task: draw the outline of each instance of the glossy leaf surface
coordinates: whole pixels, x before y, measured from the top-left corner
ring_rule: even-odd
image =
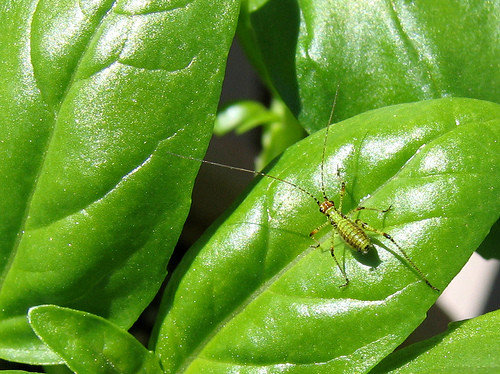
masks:
[[[248,53],[262,76],[279,94],[309,133],[326,126],[329,112],[337,87],[341,87],[335,114],[336,121],[348,118],[367,110],[394,104],[448,96],[468,97],[498,102],[500,86],[499,42],[500,14],[500,3],[480,0],[408,1],[365,0],[353,2],[349,0],[249,0],[243,2],[238,31]]]
[[[334,248],[351,281],[346,288],[338,288],[343,280],[329,253],[331,225],[318,236],[323,244],[321,249],[314,248],[308,234],[326,221],[313,199],[291,185],[262,177],[238,204],[215,224],[191,250],[174,273],[165,293],[161,312],[163,320],[152,343],[167,373],[236,372],[242,373],[277,372],[363,373],[367,371],[398,346],[423,319],[437,296],[401,257],[391,243],[377,235],[372,236],[376,251],[364,256],[349,250],[337,236]],[[340,182],[336,176],[338,167],[347,187],[342,210],[348,212],[359,205],[383,209],[393,205],[387,214],[366,210],[359,213],[359,218],[391,234],[434,285],[443,290],[486,236],[500,212],[500,105],[468,99],[440,99],[373,110],[330,127],[324,167],[326,192],[338,206]],[[320,131],[287,149],[268,173],[295,183],[321,199],[321,158],[325,131]]]
[[[500,342],[500,312],[498,310],[473,319],[451,323],[447,331],[428,340],[414,344],[392,354],[382,361],[371,373],[478,373],[498,373],[500,369],[499,340]]]
[[[113,372],[126,374],[143,373],[153,374],[162,372],[158,358],[143,346],[131,335],[103,318],[84,312],[52,305],[31,308],[28,314],[30,324],[36,333],[53,351],[58,353],[75,373],[98,373]]]
[[[102,0],[92,1],[64,0],[7,0],[0,3],[0,185],[0,358],[44,365],[60,361],[40,342],[27,324],[26,313],[30,306],[51,303],[88,311],[106,317],[121,327],[128,328],[154,296],[166,274],[166,265],[188,212],[191,189],[198,165],[189,164],[182,171],[165,151],[189,151],[202,157],[208,143],[219,96],[225,61],[235,28],[237,1]]]

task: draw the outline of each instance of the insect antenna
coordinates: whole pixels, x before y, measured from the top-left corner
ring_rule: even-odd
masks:
[[[207,164],[238,171],[249,173],[254,175],[254,176],[258,175],[279,181],[285,183],[294,187],[306,194],[313,199],[319,206],[322,203],[312,194],[308,191],[292,182],[261,172],[244,168],[232,166],[210,161],[205,160],[189,156],[177,154],[172,152],[166,151],[167,153],[180,158],[187,159],[200,162]]]
[[[324,200],[328,200],[328,198],[326,194],[324,176],[325,151],[326,149],[328,135],[330,126],[332,121],[335,108],[339,90],[339,86],[337,86],[337,87],[329,118],[327,125],[324,141],[322,153],[321,170],[321,187]]]

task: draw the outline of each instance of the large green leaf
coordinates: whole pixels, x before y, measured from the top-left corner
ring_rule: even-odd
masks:
[[[0,357],[31,363],[54,363],[60,361],[34,335],[26,321],[26,312],[30,306],[49,303],[81,309],[106,317],[121,327],[128,328],[154,296],[166,273],[166,265],[189,209],[191,187],[198,166],[192,163],[179,170],[165,151],[188,152],[201,156],[207,147],[219,95],[225,60],[234,32],[238,1],[209,0],[185,1],[98,0],[94,1],[64,0],[5,0],[0,5]]]
[[[237,372],[241,373],[284,372],[363,373],[398,346],[423,319],[439,294],[427,286],[402,258],[388,251],[398,252],[393,244],[377,235],[373,236],[376,251],[366,256],[354,254],[336,237],[335,249],[351,281],[346,288],[338,288],[343,280],[328,251],[331,227],[324,232],[322,249],[314,249],[308,233],[326,221],[314,201],[301,191],[285,183],[263,177],[247,194],[243,201],[211,228],[191,250],[174,273],[164,296],[160,321],[153,344],[166,372]],[[390,233],[433,284],[442,290],[453,278],[485,237],[500,212],[500,105],[469,99],[439,99],[383,108],[365,113],[330,127],[324,167],[327,193],[338,205],[340,184],[335,172],[339,168],[348,188],[342,211],[347,212],[359,205],[393,209],[385,214],[364,210],[358,217]],[[321,198],[321,156],[325,131],[320,131],[288,149],[268,172],[297,184]]]
[[[354,3],[350,0],[248,0],[243,3],[238,30],[242,41],[264,79],[276,89],[308,132],[313,132],[325,126],[336,89],[341,87],[334,119],[341,120],[371,109],[393,104],[450,96],[461,96],[498,102],[500,86],[500,52],[499,48],[500,2],[477,0],[407,1],[362,0]]]
[[[500,352],[499,348],[500,334],[500,311],[496,311],[470,320],[451,323],[447,331],[428,340],[414,344],[404,349],[395,352],[382,361],[372,372],[377,373],[438,373],[500,373]]]
[[[148,374],[163,373],[158,358],[151,352],[147,350],[132,336],[103,318],[84,312],[52,305],[47,305],[31,308],[28,315],[31,326],[36,333],[53,351],[58,353],[75,373],[105,373],[109,372],[125,374],[144,373]]]

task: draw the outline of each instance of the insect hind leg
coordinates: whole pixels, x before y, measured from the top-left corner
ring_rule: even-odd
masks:
[[[334,245],[335,231],[334,233],[331,237],[331,241],[330,252],[336,264],[344,278],[345,281],[346,282],[338,286],[341,288],[345,287],[349,284],[349,280],[347,276],[345,271],[340,264],[336,256],[335,257]]]
[[[439,292],[440,290],[432,285],[423,273],[417,266],[410,258],[406,253],[392,237],[388,234],[371,226],[364,222],[359,219],[355,219],[355,223],[364,229],[373,232],[382,236],[389,240],[394,244],[405,259],[425,282],[428,286],[434,290]]]

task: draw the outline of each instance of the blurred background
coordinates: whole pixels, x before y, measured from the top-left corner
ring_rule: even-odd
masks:
[[[485,260],[475,253],[467,264],[443,293],[428,313],[428,317],[422,324],[405,342],[402,346],[426,339],[445,331],[449,322],[471,318],[500,308],[500,262],[496,260]],[[203,164],[201,168],[194,187],[191,210],[169,265],[169,275],[176,266],[184,254],[209,226],[217,218],[227,209],[252,179],[252,175]],[[271,98],[268,92],[259,79],[236,41],[230,51],[221,98],[220,106],[238,100],[256,100],[269,107]],[[255,170],[255,159],[260,154],[262,129],[258,127],[239,136],[232,132],[226,135],[213,137],[206,155],[205,159],[229,165]],[[149,336],[155,321],[164,287],[130,330],[144,345],[148,344]],[[22,369],[32,371],[44,371],[41,367],[14,364],[0,360],[0,369]]]

